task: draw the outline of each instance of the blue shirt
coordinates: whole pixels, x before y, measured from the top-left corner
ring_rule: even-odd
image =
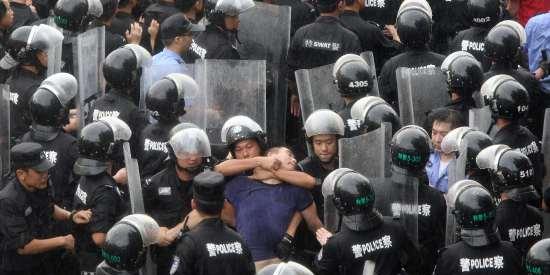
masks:
[[[284,183],[276,185],[270,185],[260,182],[252,180],[245,176],[238,176],[227,183],[225,191],[225,196],[235,209],[237,231],[241,234],[251,251],[254,261],[260,261],[276,257],[274,250],[283,237],[290,222],[295,212],[302,211],[312,204],[312,199],[309,192],[301,188]]]
[[[533,72],[538,69],[542,57],[541,50],[547,50],[548,59],[550,56],[550,12],[532,17],[527,23],[525,29],[527,37],[525,48],[527,51],[529,63],[529,70]],[[550,93],[550,76],[540,80],[542,86],[546,93]]]
[[[163,51],[153,56],[152,59],[151,69],[152,73],[152,83],[156,82],[156,81],[161,79],[167,75],[173,73],[179,73],[186,74],[192,77],[190,73],[189,69],[182,58],[179,54],[164,47]]]
[[[447,193],[448,189],[448,172],[446,167],[441,175],[440,174],[441,155],[437,152],[432,152],[430,155],[429,160],[426,166],[426,171],[429,181],[429,185],[433,187],[442,192]]]

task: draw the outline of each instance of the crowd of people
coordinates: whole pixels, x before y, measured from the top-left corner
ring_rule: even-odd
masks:
[[[261,2],[234,0],[0,0],[0,275],[85,274],[180,274],[291,274],[415,275],[446,274],[550,274],[550,170],[550,65],[547,55],[550,48],[550,0],[272,0]]]

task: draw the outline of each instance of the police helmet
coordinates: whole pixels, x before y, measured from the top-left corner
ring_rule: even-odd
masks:
[[[402,43],[406,46],[412,48],[423,48],[429,42],[432,30],[432,20],[429,14],[423,9],[413,7],[405,9],[397,16],[396,25],[397,32]]]
[[[399,117],[393,108],[388,104],[382,98],[374,96],[367,96],[360,99],[354,103],[351,109],[351,118],[361,121],[362,125],[369,131],[377,130],[383,123],[389,123],[392,128],[392,133],[394,133],[401,128],[401,125]]]
[[[515,28],[510,25],[504,24],[506,25],[497,25],[492,28],[489,32],[485,38],[484,43],[484,55],[491,60],[507,62],[515,60],[520,50],[522,43],[521,35]]]
[[[313,275],[314,273],[309,270],[304,266],[298,263],[291,261],[287,262],[284,262],[276,264],[272,264],[265,267],[258,271],[257,275]]]
[[[264,150],[266,145],[265,133],[263,131],[260,125],[250,118],[246,116],[239,115],[229,118],[224,124],[222,128],[221,135],[221,141],[228,146],[232,154],[236,145],[243,140],[252,139],[256,140],[261,149]]]
[[[470,16],[472,25],[475,26],[489,27],[496,24],[499,19],[500,15],[500,4],[499,0],[467,0],[467,7],[468,15]]]
[[[466,99],[471,99],[473,93],[479,90],[483,81],[483,71],[481,63],[474,58],[470,53],[462,51],[451,53],[443,62],[441,68],[447,76],[447,82],[450,92],[457,93],[462,97]]]
[[[73,32],[78,32],[84,30],[91,21],[100,17],[103,13],[103,3],[99,0],[58,0],[54,9],[54,20],[57,26],[66,30]]]
[[[141,75],[141,67],[145,65],[150,61],[151,57],[150,53],[147,50],[140,46],[135,44],[127,44],[111,52],[105,59],[103,63],[103,74],[106,81],[113,87],[119,89],[127,89],[131,87],[135,87],[139,82]]]
[[[105,243],[101,249],[101,256],[108,265],[120,271],[136,271],[145,264],[147,247],[156,242],[158,238],[159,226],[156,221],[147,215],[139,214],[134,214],[125,217],[111,228],[106,235]]]
[[[43,126],[59,127],[68,123],[68,115],[71,102],[77,93],[77,81],[75,77],[66,73],[59,73],[51,76],[44,80],[38,89],[32,96],[29,103],[29,109],[33,123]]]
[[[186,75],[173,73],[154,83],[147,93],[145,100],[146,106],[150,110],[153,117],[158,120],[164,120],[168,121],[175,120],[185,114],[185,101],[184,97],[193,96],[198,93],[198,86],[192,78]]]
[[[453,152],[460,154],[461,147],[465,146],[466,154],[466,169],[469,170],[479,169],[476,162],[476,158],[480,151],[492,145],[492,138],[482,131],[475,130],[468,127],[459,127],[450,131],[443,139],[441,146],[442,151],[447,154]]]
[[[325,109],[319,109],[321,110],[314,111],[307,119],[304,125],[305,130],[307,138],[311,138],[317,135],[335,135],[339,137],[344,137],[345,127],[344,123],[342,119],[338,114],[331,110]]]
[[[530,99],[527,90],[517,81],[513,77],[506,75],[495,75],[484,82],[481,87],[480,92],[483,98],[485,105],[489,106],[492,113],[493,117],[513,120],[517,120],[525,117],[529,109],[529,103]]]
[[[372,92],[374,77],[375,79],[375,72],[372,72],[370,67],[360,56],[349,54],[341,57],[337,60],[333,69],[333,74],[338,87],[338,91],[342,96],[357,97],[362,97]]]
[[[526,202],[539,199],[539,196],[534,188],[535,179],[533,166],[529,158],[525,155],[504,145],[494,145],[488,147],[480,152],[476,159],[478,166],[482,169],[488,169],[490,172],[494,191],[498,194],[502,193],[506,193],[513,201]]]
[[[550,275],[550,239],[544,239],[535,243],[529,250],[526,256],[525,261],[525,266],[527,275]]]
[[[431,141],[427,132],[421,127],[414,125],[409,125],[402,128],[395,133],[392,139],[390,146],[392,165],[399,167],[412,172],[419,172],[424,170],[427,162],[428,161],[431,148]]]

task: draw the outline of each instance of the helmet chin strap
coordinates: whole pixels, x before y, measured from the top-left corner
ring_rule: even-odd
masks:
[[[192,167],[183,167],[179,165],[177,161],[176,162],[176,168],[180,171],[185,172],[193,176],[197,175],[198,174],[202,171],[203,166],[202,162],[200,165]]]

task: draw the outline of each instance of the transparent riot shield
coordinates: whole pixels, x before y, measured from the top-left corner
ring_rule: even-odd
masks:
[[[402,125],[414,124],[421,125],[425,123],[428,113],[435,108],[442,107],[450,103],[450,98],[447,92],[447,86],[445,76],[440,69],[435,67],[415,69],[399,67],[396,71],[400,117]]]
[[[4,84],[0,84],[0,92],[1,90],[0,99],[0,128],[2,129],[0,132],[0,181],[2,181],[4,177],[9,174],[10,170],[10,90],[8,85]],[[3,182],[0,186],[3,186]]]
[[[466,174],[467,152],[467,140],[462,140],[460,147],[458,150],[457,155],[448,165],[448,188],[450,188],[458,181],[466,179]]]
[[[453,212],[455,208],[455,203],[457,198],[460,193],[469,188],[474,187],[479,187],[484,188],[482,185],[475,181],[471,180],[463,180],[456,182],[452,187],[451,185],[446,196],[447,214],[446,222],[446,226],[445,245],[447,246],[456,243],[458,240],[459,232],[457,229],[457,223]]]
[[[414,244],[418,246],[418,215],[427,211],[424,207],[418,204],[418,188],[419,182],[415,177],[401,174],[394,173],[391,178],[387,178],[376,180],[373,186],[375,190],[376,198],[374,207],[384,216],[392,217],[400,222],[406,230],[409,237]]]
[[[543,191],[550,183],[550,109],[546,109],[545,112],[544,120],[544,124],[542,142],[542,151],[544,158],[545,171],[545,175],[543,181]]]
[[[493,122],[491,112],[488,106],[484,106],[486,107],[478,108],[473,108],[469,110],[469,127],[483,132],[488,134],[490,130]]]
[[[55,27],[45,24],[41,24],[37,26],[33,26],[33,29],[29,38],[29,44],[40,44],[45,43],[48,45],[47,49],[48,59],[48,63],[47,76],[53,75],[53,74],[61,72],[62,60],[61,56],[64,36],[63,37],[62,31]]]
[[[339,93],[337,86],[332,78],[333,64],[314,68],[298,70],[295,72],[297,89],[299,94],[303,123],[313,111],[321,109],[329,109],[337,112],[344,107],[344,102]]]
[[[194,123],[205,130],[212,145],[221,144],[221,130],[224,123],[228,118],[238,115],[245,115],[256,121],[264,130],[266,125],[266,64],[264,60],[197,60],[194,66],[196,82],[205,95],[198,95],[196,99],[192,100],[189,108],[186,107],[188,115],[184,116],[186,121]]]
[[[122,47],[130,49],[136,57],[138,67],[141,69],[140,82],[140,94],[139,107],[142,111],[146,109],[145,104],[145,100],[146,94],[152,84],[153,77],[152,72],[152,57],[150,53],[144,48],[138,45],[134,44],[127,44]]]
[[[371,72],[374,72],[376,76],[376,66],[374,56],[372,51],[366,51],[360,54],[360,56],[366,61],[369,66],[371,70]],[[373,86],[372,91],[370,95],[376,96],[380,96],[378,82],[377,77],[374,77],[373,82]]]
[[[286,77],[287,67],[287,55],[290,43],[291,14],[291,10],[289,6],[274,5],[260,2],[256,2],[255,6],[240,14],[239,39],[238,50],[243,60],[266,60],[267,78],[267,96],[266,100],[267,104],[267,132],[272,144],[284,144],[286,127],[287,99],[287,81]]]
[[[373,178],[388,177],[390,172],[389,147],[392,136],[391,124],[383,123],[380,128],[364,134],[350,138],[343,138],[339,139],[339,167],[344,167],[352,169],[369,178]]]
[[[73,62],[74,74],[78,81],[79,92],[78,95],[77,106],[80,110],[80,121],[86,121],[87,110],[92,101],[104,94],[105,83],[102,72],[102,63],[105,57],[105,27],[102,26],[91,29],[74,37],[73,38]]]

